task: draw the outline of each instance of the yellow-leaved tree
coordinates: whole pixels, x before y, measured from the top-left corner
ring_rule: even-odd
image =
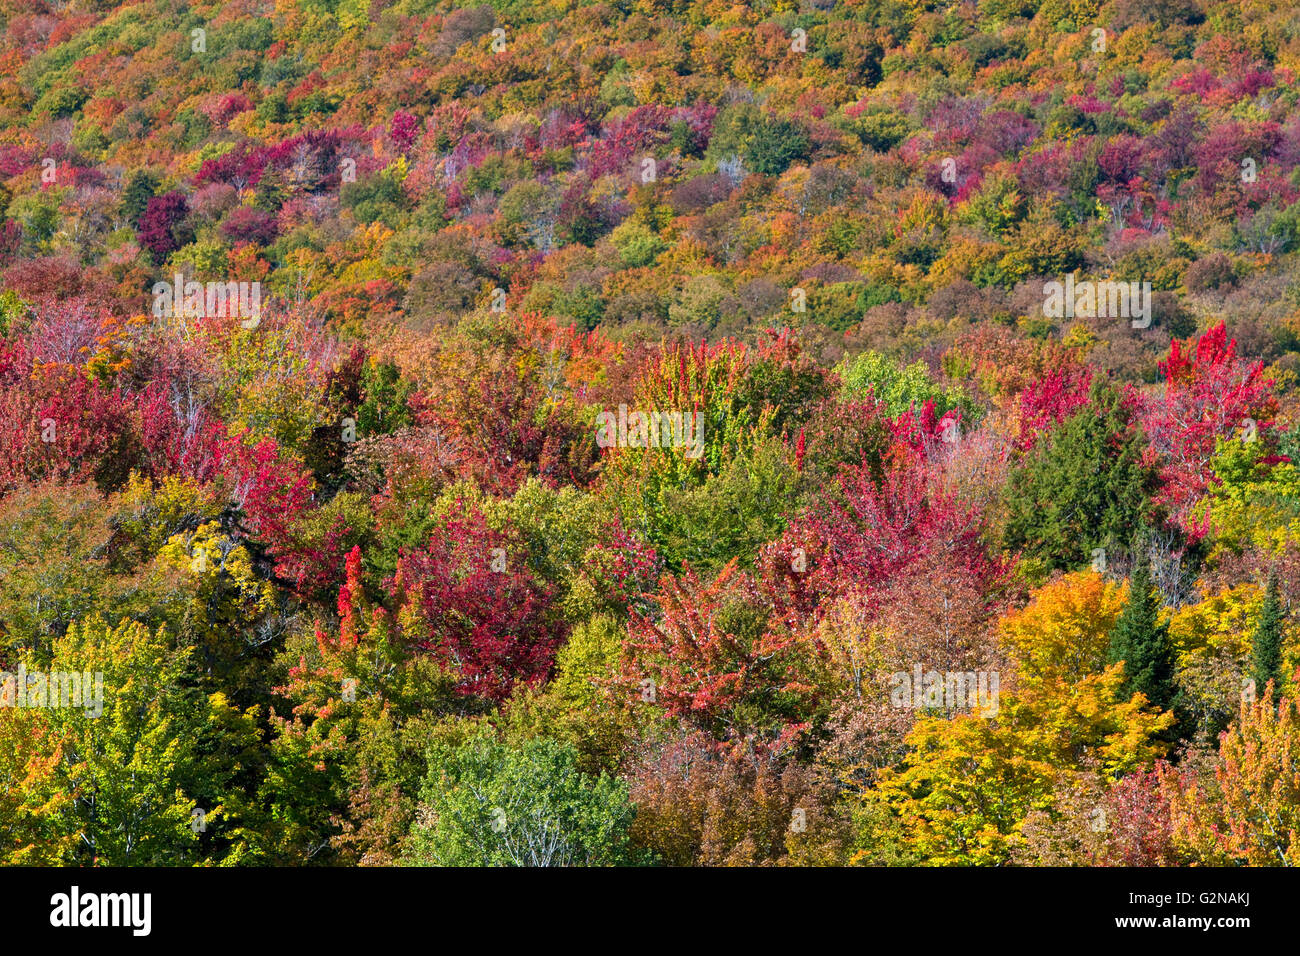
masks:
[[[1197,773],[1194,769],[1164,770],[1160,784],[1170,804],[1175,844],[1199,862],[1208,865],[1300,866],[1300,706],[1285,697],[1275,704],[1270,681],[1259,701],[1242,700],[1236,722],[1219,737],[1219,749],[1206,773]]]
[[[1092,770],[1111,780],[1152,763],[1165,749],[1156,736],[1173,722],[1174,716],[1151,711],[1143,695],[1121,696],[1122,664],[1106,666],[1109,635],[1124,604],[1124,589],[1090,571],[1060,576],[1037,590],[1027,607],[1002,619],[1000,635],[1017,668],[1004,682],[993,715],[963,714],[951,719],[920,718],[908,738],[909,752],[901,766],[883,774],[877,790],[868,797],[886,806],[923,862],[938,865],[984,865],[1004,862],[1021,840],[1020,830],[1028,813],[1052,810],[1053,793],[1072,776]]]

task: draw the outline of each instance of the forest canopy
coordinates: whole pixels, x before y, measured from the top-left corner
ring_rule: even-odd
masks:
[[[1289,611],[1300,592],[1300,83],[1300,20],[1275,0],[816,0],[746,4],[676,0],[136,2],[0,0],[0,863],[70,865],[588,866],[841,865],[1292,865],[1300,863],[1300,641]]]

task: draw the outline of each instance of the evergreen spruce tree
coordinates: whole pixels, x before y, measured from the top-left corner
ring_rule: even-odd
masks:
[[[1090,404],[1062,423],[1048,438],[1041,442],[1011,476],[1006,493],[1007,518],[1003,540],[1007,549],[1042,563],[1045,569],[1074,570],[1090,562],[1094,548],[1118,549],[1128,538],[1132,529],[1155,520],[1150,502],[1157,485],[1156,472],[1142,460],[1145,438],[1117,389],[1099,380],[1092,387]]]
[[[1255,681],[1257,693],[1262,695],[1268,681],[1274,681],[1275,694],[1281,678],[1283,630],[1284,615],[1278,582],[1275,574],[1270,573],[1260,620],[1252,638],[1252,657],[1250,675]]]
[[[1124,661],[1125,682],[1122,689],[1125,694],[1143,693],[1151,705],[1166,711],[1174,708],[1178,692],[1174,680],[1173,651],[1166,623],[1159,620],[1162,604],[1152,580],[1150,564],[1144,544],[1135,549],[1135,566],[1131,577],[1129,598],[1112,631],[1109,652],[1110,663]]]
[[[155,195],[160,182],[159,177],[146,170],[136,170],[129,176],[122,195],[122,213],[133,227],[138,227],[149,200]]]

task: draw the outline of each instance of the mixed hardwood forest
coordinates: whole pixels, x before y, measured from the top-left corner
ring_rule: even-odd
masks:
[[[1279,865],[1300,863],[1300,643],[1290,609],[1300,594],[1300,12],[1289,0],[701,0],[275,0],[0,0],[0,672],[0,862],[81,865]],[[1097,309],[1045,310],[1045,283],[1149,283],[1145,321]],[[102,713],[28,691],[67,674],[102,676]],[[637,414],[697,422],[690,441],[641,446]],[[632,425],[598,443],[600,414]],[[212,288],[255,292],[212,309]]]

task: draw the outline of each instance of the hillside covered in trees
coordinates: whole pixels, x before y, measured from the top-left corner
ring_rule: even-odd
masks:
[[[681,0],[138,2],[0,0],[0,863],[74,865],[1300,865],[1300,643],[1291,610],[1300,590],[1300,11],[1283,0],[784,0],[749,5]]]

